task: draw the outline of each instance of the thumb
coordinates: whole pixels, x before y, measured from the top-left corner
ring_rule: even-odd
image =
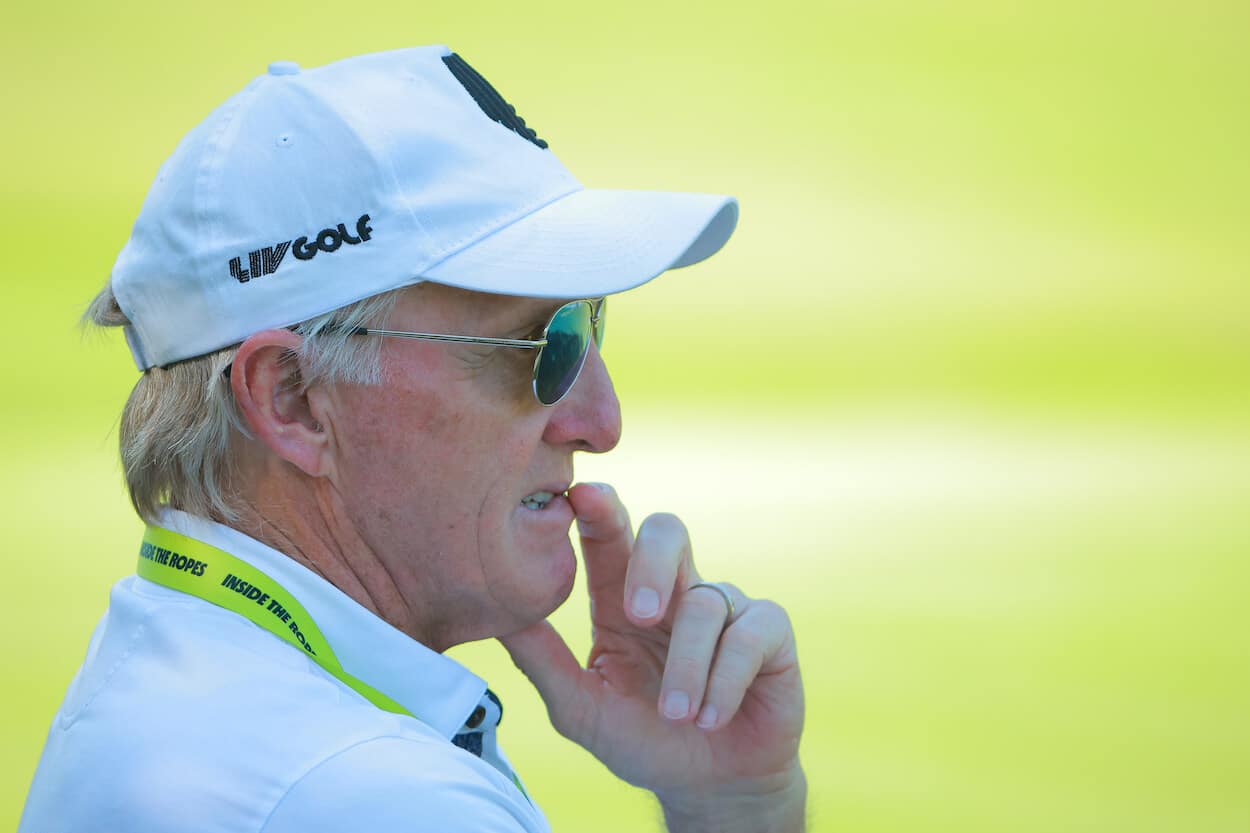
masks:
[[[581,687],[584,671],[561,636],[548,621],[543,620],[515,633],[498,638],[510,655],[516,667],[522,671],[538,691],[546,706],[552,724],[561,735],[574,740],[582,734],[581,730],[587,723],[593,704],[589,692]]]

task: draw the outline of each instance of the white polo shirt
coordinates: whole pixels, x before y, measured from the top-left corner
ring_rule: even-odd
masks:
[[[172,510],[161,525],[231,554],[268,574],[303,604],[347,672],[396,701],[420,720],[379,709],[296,649],[234,612],[133,575],[118,582],[111,592],[109,608],[93,634],[85,660],[56,715],[23,812],[18,833],[85,831],[139,833],[316,833],[334,831],[549,831],[542,813],[511,780],[509,764],[494,740],[500,711],[481,680],[458,663],[412,640],[288,557],[235,530]],[[461,745],[481,750],[480,757],[451,742],[452,737],[467,732],[481,737],[458,739]]]

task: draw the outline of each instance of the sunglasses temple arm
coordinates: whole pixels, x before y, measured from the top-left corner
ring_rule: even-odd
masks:
[[[457,343],[478,344],[497,346],[504,346],[528,349],[537,349],[547,345],[547,339],[530,340],[524,339],[508,339],[433,333],[422,333],[369,328],[365,327],[354,327],[348,335],[374,335]]]

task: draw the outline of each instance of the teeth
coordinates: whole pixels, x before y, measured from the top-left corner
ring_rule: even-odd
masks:
[[[544,508],[555,496],[552,492],[540,491],[526,496],[521,500],[521,504],[527,508],[533,510],[538,510]]]

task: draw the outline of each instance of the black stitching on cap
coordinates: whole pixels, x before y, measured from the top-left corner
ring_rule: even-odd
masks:
[[[548,149],[548,143],[537,136],[536,131],[526,125],[524,119],[517,114],[515,108],[507,103],[492,85],[457,54],[453,53],[442,58],[443,62],[488,117],[510,129],[542,149]]]

